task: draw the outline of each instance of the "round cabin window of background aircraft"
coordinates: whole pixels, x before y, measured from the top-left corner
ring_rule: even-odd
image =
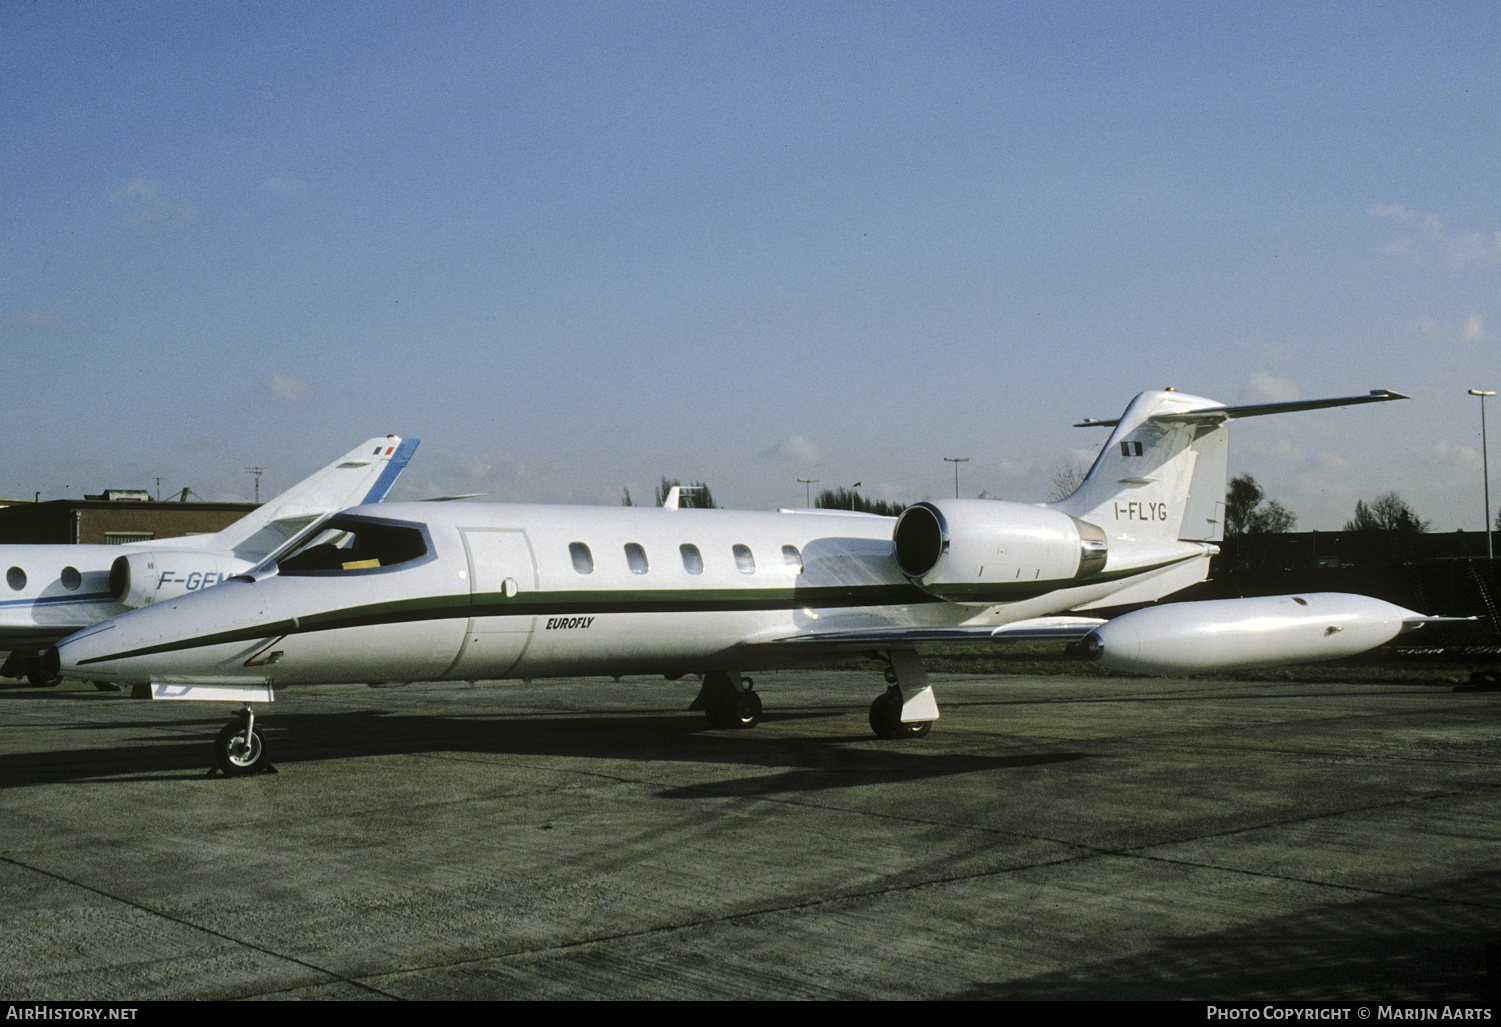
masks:
[[[13,590],[18,591],[22,590],[25,586],[27,582],[27,576],[24,570],[18,566],[12,566],[7,572],[7,583]]]

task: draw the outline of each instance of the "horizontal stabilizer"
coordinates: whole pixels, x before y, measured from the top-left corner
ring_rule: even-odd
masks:
[[[1373,390],[1366,395],[1268,403],[1233,405],[1212,405],[1184,411],[1165,412],[1151,415],[1149,421],[1167,424],[1216,424],[1247,417],[1405,399],[1410,397],[1387,390]],[[1119,419],[1105,420],[1090,418],[1074,425],[1074,427],[1112,427],[1119,424]]]

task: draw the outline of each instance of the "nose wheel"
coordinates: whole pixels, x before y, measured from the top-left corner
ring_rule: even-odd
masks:
[[[267,758],[267,749],[263,735],[255,726],[253,711],[247,706],[237,719],[226,725],[220,732],[215,743],[215,761],[219,770],[227,776],[242,776],[258,773],[275,773]]]

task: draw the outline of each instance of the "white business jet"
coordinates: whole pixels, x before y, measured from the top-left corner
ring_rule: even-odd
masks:
[[[763,708],[744,671],[792,665],[854,652],[882,659],[890,686],[870,707],[871,726],[881,737],[922,736],[939,714],[918,648],[1036,638],[1082,639],[1083,651],[1114,668],[1162,672],[1332,658],[1367,650],[1428,619],[1369,597],[1327,594],[1150,607],[1107,622],[1080,612],[1150,602],[1204,579],[1222,529],[1216,512],[1226,489],[1226,425],[1236,418],[1406,398],[1390,392],[1323,400],[1232,406],[1170,390],[1141,393],[1118,420],[1084,422],[1115,428],[1081,486],[1066,500],[1045,505],[962,499],[919,502],[896,519],[835,511],[390,504],[335,513],[260,565],[217,588],[125,614],[64,639],[50,656],[54,670],[135,683],[158,699],[213,699],[248,703],[219,736],[215,759],[227,774],[263,768],[267,751],[248,702],[273,700],[275,690],[296,683],[642,674],[704,675],[696,703],[715,727],[751,727]]]
[[[319,518],[351,505],[378,503],[386,496],[417,447],[420,440],[385,436],[374,437],[217,533],[124,544],[23,544],[0,546],[0,567],[5,567],[5,584],[0,587],[0,651],[10,652],[0,676],[27,677],[38,686],[56,680],[39,666],[42,650],[63,637],[130,609],[196,592],[253,567]]]

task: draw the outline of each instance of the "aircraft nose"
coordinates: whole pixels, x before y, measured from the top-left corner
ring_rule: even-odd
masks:
[[[103,656],[106,651],[99,640],[90,641],[91,637],[102,635],[113,636],[116,632],[102,629],[96,625],[61,640],[44,653],[42,659],[44,667],[50,668],[50,673],[60,673],[76,677],[90,677],[93,673],[83,670],[80,663],[93,657]]]

